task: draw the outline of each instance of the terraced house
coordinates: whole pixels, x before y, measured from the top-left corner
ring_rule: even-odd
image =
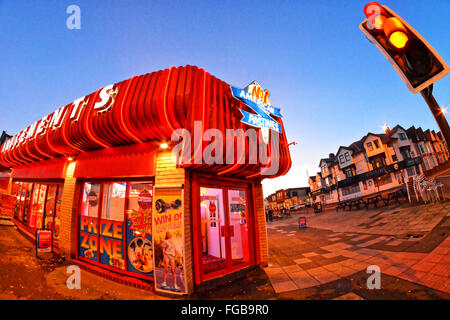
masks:
[[[314,176],[309,177],[309,183],[313,202],[320,202],[324,204],[332,204],[381,192],[405,186],[407,181],[440,165],[447,164],[449,157],[449,153],[441,134],[430,130],[424,131],[420,128],[411,127],[407,130],[397,124],[392,130],[387,128],[384,134],[370,133],[348,146],[340,146],[335,154],[331,152],[327,158],[321,159],[319,163],[320,171]]]
[[[282,189],[278,190],[274,193],[268,196],[266,199],[268,206],[271,210],[279,210],[283,208],[287,209],[297,205],[308,204],[311,202],[309,197],[310,191],[310,187],[299,187],[295,188]]]

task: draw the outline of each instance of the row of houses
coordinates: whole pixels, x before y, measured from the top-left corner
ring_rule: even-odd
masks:
[[[306,205],[310,204],[310,196],[309,198],[310,191],[310,187],[299,187],[296,188],[281,189],[270,195],[265,199],[266,203],[266,208],[273,210],[280,210],[283,208],[290,209],[292,206],[304,204]]]
[[[310,186],[312,201],[324,204],[331,204],[405,186],[406,182],[412,178],[449,161],[449,152],[441,133],[411,126],[408,130],[398,125],[391,129],[387,128],[383,134],[369,133],[357,141],[347,146],[340,146],[336,154],[330,153],[328,157],[321,159],[319,164],[320,170],[315,176],[310,176],[308,182]]]

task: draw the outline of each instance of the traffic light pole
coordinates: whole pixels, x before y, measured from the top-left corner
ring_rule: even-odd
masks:
[[[430,86],[421,91],[422,95],[434,117],[443,136],[448,148],[450,148],[450,128],[444,114],[432,94],[433,84],[430,85]]]

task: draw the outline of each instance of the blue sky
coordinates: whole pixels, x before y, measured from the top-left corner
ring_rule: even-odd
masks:
[[[20,1],[0,0],[0,29],[1,33],[0,56],[0,129],[14,134],[43,116],[68,103],[107,84],[168,67],[190,64],[205,68],[210,73],[235,86],[243,87],[255,79],[270,91],[272,104],[282,109],[288,140],[299,142],[291,150],[294,164],[286,177],[264,181],[265,194],[281,188],[307,185],[306,169],[312,176],[318,169],[318,160],[337,150],[340,145],[348,145],[369,131],[380,132],[383,124],[409,126],[414,125],[437,130],[437,126],[420,94],[412,95],[388,61],[364,36],[357,26],[364,19],[363,8],[367,1],[322,0],[308,1],[175,1]],[[424,36],[446,61],[450,63],[450,0],[411,1],[381,1],[399,14]],[[436,83],[434,94],[441,106],[450,107],[450,75]],[[81,9],[81,30],[66,29],[66,7],[76,3]]]

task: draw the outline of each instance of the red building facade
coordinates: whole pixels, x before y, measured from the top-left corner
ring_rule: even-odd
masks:
[[[271,139],[265,146],[270,161],[252,161],[251,141],[246,139],[239,145],[239,137],[232,137],[238,148],[222,143],[211,152],[211,143],[218,134],[227,135],[227,130],[247,132],[251,127],[241,121],[243,112],[255,112],[247,104],[234,97],[229,85],[197,67],[187,66],[168,69],[139,76],[107,86],[62,107],[21,131],[1,146],[0,166],[12,169],[9,190],[16,198],[14,218],[20,229],[32,237],[37,229],[49,229],[53,231],[53,250],[85,268],[114,279],[132,281],[145,286],[152,281],[157,281],[156,289],[184,293],[192,292],[195,286],[230,273],[266,263],[268,254],[261,179],[284,175],[290,169],[291,161],[281,117],[271,116],[282,128],[276,147]],[[206,151],[215,157],[219,154],[227,155],[229,161],[198,161]],[[180,134],[180,128],[193,135],[191,140]],[[267,171],[275,162],[277,171]],[[179,148],[183,157],[178,157],[175,148]]]

